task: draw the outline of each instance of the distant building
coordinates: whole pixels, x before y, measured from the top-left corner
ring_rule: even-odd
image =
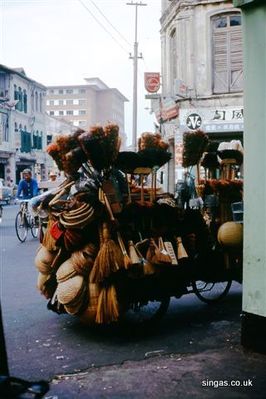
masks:
[[[46,106],[46,110],[49,115],[57,119],[65,120],[72,123],[75,126],[85,130],[95,124],[105,124],[109,122],[113,122],[118,124],[123,143],[125,143],[124,118],[124,103],[128,100],[116,88],[110,88],[98,78],[87,78],[85,85],[75,85],[49,86],[47,89]]]
[[[175,183],[182,174],[182,137],[184,131],[192,131],[198,128],[202,129],[208,134],[210,139],[220,141],[228,141],[234,139],[242,140],[243,134],[243,70],[242,37],[242,19],[240,10],[233,6],[232,1],[224,0],[210,0],[206,1],[196,0],[162,0],[161,31],[162,55],[162,91],[160,100],[154,100],[152,106],[160,123],[162,132],[169,142],[174,161],[169,164],[167,190],[173,192]]]
[[[46,155],[44,151],[46,144],[46,136],[44,98],[46,90],[45,86],[33,80],[26,76],[25,71],[21,68],[10,68],[0,64],[0,177],[5,179],[7,185],[12,182],[18,182],[22,170],[27,167],[31,169],[36,177],[40,179],[46,175]]]

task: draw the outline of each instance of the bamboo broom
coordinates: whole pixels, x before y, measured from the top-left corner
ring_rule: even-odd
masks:
[[[90,274],[90,283],[97,283],[102,281],[106,278],[110,276],[110,274],[115,272],[124,267],[124,261],[122,253],[119,247],[111,237],[109,229],[107,224],[104,221],[102,231],[102,244],[98,253],[95,260],[92,270]],[[101,232],[100,235],[101,238]]]

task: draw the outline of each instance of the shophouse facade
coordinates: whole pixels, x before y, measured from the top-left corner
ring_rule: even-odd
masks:
[[[110,88],[98,78],[87,78],[84,85],[73,85],[51,86],[47,88],[46,106],[47,114],[57,119],[61,119],[70,122],[75,126],[85,130],[95,124],[105,124],[109,122],[117,123],[119,127],[122,139],[122,143],[125,144],[126,138],[124,124],[124,104],[127,100],[120,91],[115,88]]]
[[[173,192],[178,179],[182,179],[182,150],[183,132],[192,131],[199,128],[205,131],[212,140],[227,141],[243,138],[243,64],[242,41],[242,18],[240,9],[234,7],[231,0],[162,0],[161,33],[162,65],[162,88],[161,99],[153,101],[152,106],[155,111],[162,115],[163,107],[163,102],[175,102],[178,111],[168,118],[161,118],[161,131],[168,140],[172,151],[174,161],[168,168],[167,190]]]
[[[46,89],[43,85],[27,77],[23,68],[10,68],[0,64],[0,174],[7,184],[17,183],[21,175],[21,171],[25,168],[30,168],[35,176],[40,180],[46,178],[47,174],[46,165],[47,154],[45,153],[46,141],[45,113],[44,100]]]

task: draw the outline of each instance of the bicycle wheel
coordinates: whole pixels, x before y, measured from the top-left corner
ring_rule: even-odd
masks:
[[[15,225],[16,233],[19,240],[19,241],[23,242],[26,240],[28,231],[28,226],[26,218],[24,214],[23,214],[20,210],[16,216],[15,223]]]
[[[195,281],[193,281],[192,284],[193,291],[198,298],[203,302],[209,304],[217,302],[225,297],[229,291],[232,283],[232,280],[217,282],[207,282],[199,280]]]
[[[137,302],[131,305],[124,315],[123,318],[124,321],[143,323],[159,321],[164,315],[167,311],[170,301],[170,297],[167,297],[160,300],[149,301],[145,302]]]
[[[39,224],[35,218],[31,217],[30,224],[31,233],[33,238],[37,238],[39,235]]]

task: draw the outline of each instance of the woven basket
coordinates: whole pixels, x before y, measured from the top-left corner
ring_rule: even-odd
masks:
[[[81,274],[86,276],[91,270],[93,266],[95,258],[97,254],[97,248],[91,243],[89,243],[79,251],[76,251],[72,253],[71,258],[73,265],[74,268],[78,274]]]
[[[67,259],[66,261],[61,264],[56,273],[57,282],[60,283],[61,283],[73,277],[77,274],[74,268],[73,263],[71,259]]]
[[[93,207],[89,204],[85,204],[85,206],[82,205],[81,207],[72,211],[64,212],[60,215],[59,219],[61,224],[66,228],[82,228],[90,222],[94,220],[95,216],[95,212]]]
[[[57,294],[59,302],[64,305],[68,305],[80,295],[83,289],[84,280],[82,276],[78,275],[75,276],[65,281],[58,284],[57,290]]]
[[[81,322],[85,324],[90,325],[95,323],[96,316],[98,304],[98,300],[100,293],[101,289],[99,284],[89,283],[88,286],[88,296],[89,302],[87,307],[85,311],[81,314],[80,318]]]
[[[243,242],[243,226],[242,224],[231,221],[232,222],[227,222],[221,225],[218,231],[218,236],[217,234],[218,241],[223,247],[232,248],[238,248],[242,246]]]
[[[37,253],[35,259],[35,264],[37,268],[39,271],[40,272],[44,274],[50,274],[53,261],[55,258],[57,253],[55,252],[50,252],[47,248],[42,245],[38,248]]]
[[[45,282],[49,279],[50,275],[48,274],[44,274],[40,272],[38,273],[37,282],[37,289],[43,294],[45,290],[45,285],[44,287]]]
[[[70,302],[69,304],[65,305],[64,306],[64,310],[65,308],[66,312],[72,315],[77,315],[80,311],[84,304],[86,301],[85,306],[88,300],[85,295],[87,291],[86,292],[86,288],[85,284],[83,284],[81,292],[77,295],[75,299]]]

